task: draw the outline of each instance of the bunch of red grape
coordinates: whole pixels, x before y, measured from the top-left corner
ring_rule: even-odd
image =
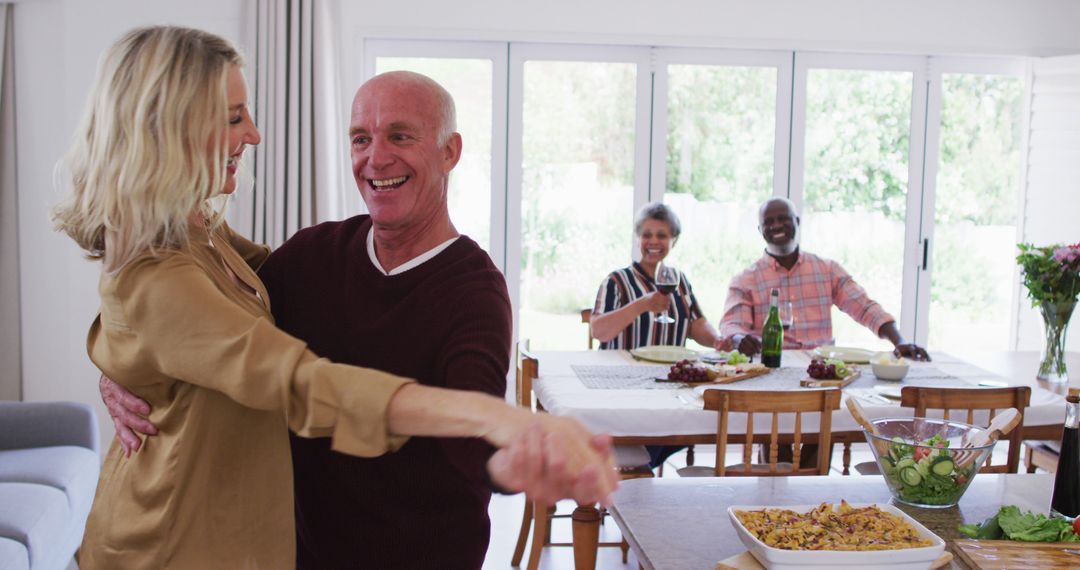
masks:
[[[667,377],[670,380],[685,382],[703,382],[709,380],[706,370],[702,367],[697,365],[689,360],[685,359],[679,361],[672,365]]]
[[[837,379],[836,366],[833,364],[828,364],[823,360],[815,359],[810,362],[807,372],[812,379]]]

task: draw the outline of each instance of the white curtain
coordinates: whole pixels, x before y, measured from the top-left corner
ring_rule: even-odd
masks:
[[[257,241],[277,247],[298,230],[318,222],[344,217],[345,166],[347,131],[338,82],[339,75],[334,14],[336,3],[316,0],[254,0],[250,13],[254,23],[252,42],[254,49],[249,51],[247,71],[256,122],[263,136],[263,142],[249,158],[254,174],[254,192],[240,192],[231,208],[230,220],[237,230]]]
[[[15,153],[14,77],[12,47],[12,5],[0,2],[0,400],[21,400],[21,357],[19,277]]]

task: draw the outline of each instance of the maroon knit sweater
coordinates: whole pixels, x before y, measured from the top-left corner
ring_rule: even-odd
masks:
[[[375,368],[415,379],[427,385],[479,391],[504,397],[511,341],[511,310],[504,278],[484,251],[465,235],[430,260],[397,276],[382,275],[371,263],[364,243],[372,224],[368,216],[357,216],[341,222],[324,223],[301,231],[271,255],[259,272],[270,293],[272,310],[278,326],[308,343],[314,352],[333,361]],[[331,451],[328,438],[305,439],[291,433],[297,522],[298,567],[316,569],[355,568],[481,568],[490,534],[487,510],[491,489],[485,466],[494,449],[479,439],[412,438],[400,451],[375,458],[358,458]]]

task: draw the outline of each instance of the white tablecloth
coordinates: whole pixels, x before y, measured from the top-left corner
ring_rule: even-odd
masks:
[[[583,351],[555,352],[538,352],[539,377],[534,383],[534,390],[543,407],[550,413],[578,418],[591,430],[617,436],[640,436],[703,435],[716,433],[716,412],[702,410],[701,387],[672,390],[640,389],[587,389],[571,369],[571,365],[631,365],[637,362],[625,351]],[[910,416],[912,410],[901,408],[896,401],[885,404],[872,396],[874,385],[904,386],[917,381],[889,382],[874,380],[869,365],[863,365],[865,378],[844,390],[844,398],[857,396],[870,418]],[[1064,420],[1065,398],[1033,385],[1030,405],[1025,411],[1024,425],[1030,426],[1062,424]],[[981,380],[1002,381],[1017,385],[1026,383],[1001,377],[944,354],[934,354],[932,363],[911,362],[912,367],[932,367],[975,387]],[[835,432],[860,430],[842,401],[840,409],[833,413],[831,429]],[[801,350],[784,353],[784,366],[806,368],[810,360]],[[754,433],[771,431],[771,414],[755,414]],[[729,420],[729,432],[738,434],[744,433],[745,418],[744,414],[732,414]],[[802,424],[804,432],[817,432],[819,424],[817,413],[803,416]],[[793,415],[781,415],[780,430],[791,432],[794,424]],[[753,379],[725,386],[731,389],[753,389]],[[985,425],[987,419],[985,412],[974,421]],[[954,413],[952,419],[963,422],[966,418]],[[930,385],[932,381],[918,381]]]

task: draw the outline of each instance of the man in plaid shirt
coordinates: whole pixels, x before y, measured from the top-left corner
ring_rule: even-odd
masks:
[[[769,310],[769,293],[772,288],[780,288],[782,300],[791,302],[797,326],[784,334],[785,348],[810,348],[834,343],[831,319],[831,308],[834,304],[858,322],[894,345],[896,355],[922,360],[930,360],[924,349],[903,339],[894,318],[872,299],[838,263],[799,249],[799,218],[791,201],[784,198],[773,198],[763,203],[759,211],[759,228],[766,243],[765,255],[731,281],[719,332],[729,346],[749,355],[761,351],[760,333]]]

